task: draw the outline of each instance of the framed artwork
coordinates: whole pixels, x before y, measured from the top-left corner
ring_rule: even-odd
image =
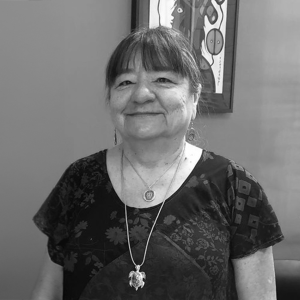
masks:
[[[189,40],[195,49],[203,79],[201,98],[199,104],[201,113],[227,113],[233,111],[233,102],[235,63],[237,34],[238,4],[239,0],[132,0],[132,17],[131,24],[132,30],[139,27],[156,27],[161,25],[174,28],[181,31]]]

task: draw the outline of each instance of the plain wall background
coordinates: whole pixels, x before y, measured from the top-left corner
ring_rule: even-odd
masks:
[[[104,101],[104,70],[108,57],[117,44],[130,30],[131,0],[46,0],[42,1],[0,1],[0,204],[0,299],[28,299],[36,278],[45,249],[46,239],[34,226],[31,219],[68,165],[77,159],[113,145],[113,130]],[[300,258],[300,222],[299,218],[300,204],[299,198],[300,190],[300,65],[299,18],[300,4],[299,0],[251,0],[240,0],[234,103],[234,113],[203,116],[196,123],[203,135],[208,149],[232,158],[243,165],[257,177],[266,191],[282,225],[286,240],[274,248],[275,258]]]

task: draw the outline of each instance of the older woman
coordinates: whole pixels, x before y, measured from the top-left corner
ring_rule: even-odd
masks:
[[[201,88],[201,77],[194,54],[187,40],[179,32],[162,27],[152,29],[143,29],[131,34],[120,43],[110,58],[106,72],[108,103],[113,123],[123,142],[110,149],[101,151],[74,162],[65,172],[34,218],[35,223],[49,238],[47,259],[34,293],[34,299],[229,299],[276,299],[272,247],[283,238],[277,219],[261,186],[251,174],[233,161],[194,146],[185,140],[193,140],[194,132],[190,125],[196,116],[198,101]]]

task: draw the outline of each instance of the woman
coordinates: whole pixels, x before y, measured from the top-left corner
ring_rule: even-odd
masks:
[[[194,54],[189,44],[181,34],[171,29],[161,27],[153,29],[143,29],[131,34],[120,43],[110,58],[106,72],[106,83],[108,94],[108,103],[113,123],[123,142],[110,149],[104,150],[76,161],[68,168],[34,218],[35,223],[49,237],[48,248],[50,258],[46,258],[45,266],[34,293],[34,299],[228,299],[276,299],[272,246],[283,239],[277,219],[261,187],[252,175],[233,161],[194,146],[185,141],[193,138],[194,132],[190,125],[195,117],[201,86],[201,77]]]

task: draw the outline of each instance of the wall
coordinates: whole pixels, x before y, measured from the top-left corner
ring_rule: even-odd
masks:
[[[295,258],[300,259],[300,183],[300,77],[300,42],[298,30],[300,26],[300,20],[299,16],[300,4],[298,0],[281,1],[277,0],[251,1],[242,0],[240,3],[234,99],[234,112],[230,114],[203,116],[198,121],[197,125],[203,131],[209,149],[232,158],[244,166],[255,175],[263,186],[279,218],[286,240],[274,247],[274,254],[276,258]]]
[[[122,38],[130,32],[130,0],[93,1],[89,0],[47,0],[42,1],[0,1],[0,148],[0,203],[0,299],[27,299],[37,277],[39,266],[45,251],[46,239],[33,225],[31,219],[66,167],[77,158],[90,154],[113,144],[113,132],[104,103],[104,71],[106,63],[111,52]]]
[[[130,31],[130,0],[111,0],[107,1],[91,0],[52,0],[48,1],[0,1],[0,141],[1,145],[0,158],[0,266],[0,299],[29,299],[30,291],[36,278],[45,247],[46,239],[32,224],[31,218],[67,166],[76,159],[112,145],[113,130],[104,104],[103,74],[107,58],[119,40]],[[296,55],[300,52],[298,33],[300,22],[298,15],[300,4],[298,0],[281,1],[277,0],[254,1],[240,0],[234,107],[233,114],[203,116],[196,121],[210,149],[234,159],[248,168],[262,183],[279,217],[287,240],[275,247],[275,257],[299,258],[299,245],[294,241],[299,241],[300,177],[298,167],[300,160],[299,144],[300,96],[300,60]]]

